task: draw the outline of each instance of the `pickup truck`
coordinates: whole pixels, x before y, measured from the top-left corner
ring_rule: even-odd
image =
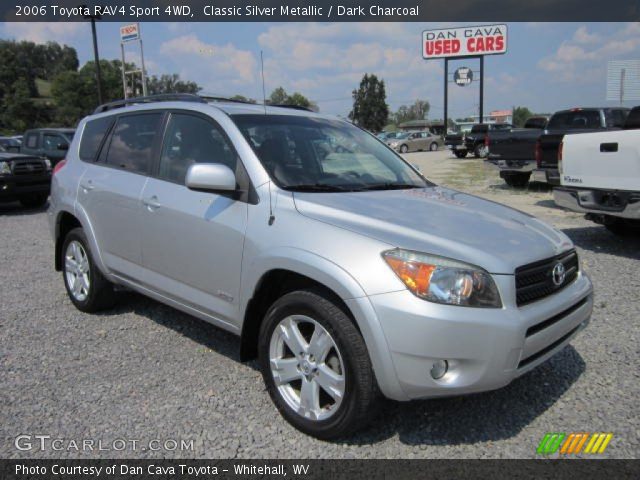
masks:
[[[505,123],[497,124],[479,124],[473,125],[470,133],[466,134],[462,133],[454,134],[450,134],[445,137],[445,145],[459,158],[465,158],[469,152],[472,152],[476,158],[485,158],[488,152],[486,148],[486,136],[495,132],[508,131],[513,128],[511,124]]]
[[[627,108],[576,108],[559,111],[553,114],[545,126],[541,128],[520,129],[490,134],[487,143],[489,151],[488,161],[500,168],[500,176],[509,186],[524,187],[530,180],[559,185],[557,166],[558,147],[564,135],[568,133],[582,133],[622,128],[629,111]]]
[[[37,156],[48,159],[53,166],[66,157],[68,148],[76,130],[69,128],[41,128],[27,131],[24,135],[23,143],[20,148],[20,153]]]
[[[628,115],[623,130],[573,135],[566,135],[560,145],[558,166],[560,174],[561,187],[554,188],[554,200],[557,205],[576,212],[585,213],[586,218],[604,226],[614,233],[621,234],[640,231],[640,107],[635,107]]]
[[[37,157],[8,152],[2,152],[0,156],[0,202],[19,201],[26,207],[39,207],[45,204],[49,195],[50,189],[52,168],[49,160]]]

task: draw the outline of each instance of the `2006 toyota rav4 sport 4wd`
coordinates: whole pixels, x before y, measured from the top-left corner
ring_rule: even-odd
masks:
[[[589,321],[593,304],[591,282],[579,267],[576,251],[567,236],[529,215],[483,199],[434,185],[374,136],[344,121],[296,109],[167,96],[110,103],[80,122],[65,162],[55,166],[49,215],[55,242],[55,262],[73,304],[87,313],[112,305],[115,285],[132,289],[240,335],[242,359],[258,358],[269,393],[280,412],[295,427],[320,439],[348,435],[368,419],[379,394],[397,400],[450,396],[500,388],[561,350]]]

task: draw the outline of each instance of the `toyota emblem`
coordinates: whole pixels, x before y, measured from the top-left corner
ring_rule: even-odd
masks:
[[[557,287],[563,284],[565,280],[566,272],[565,268],[563,263],[558,262],[554,267],[552,271],[552,278],[553,282]]]

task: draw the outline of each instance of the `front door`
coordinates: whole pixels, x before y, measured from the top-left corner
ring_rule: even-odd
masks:
[[[184,113],[172,113],[169,119],[155,178],[148,179],[142,194],[142,253],[147,283],[160,292],[214,317],[224,323],[238,326],[239,296],[242,257],[248,212],[248,203],[235,199],[234,194],[220,194],[190,190],[185,185],[185,177],[189,166],[195,163],[223,163],[236,172],[240,162],[234,149],[218,125],[212,120],[199,115]]]

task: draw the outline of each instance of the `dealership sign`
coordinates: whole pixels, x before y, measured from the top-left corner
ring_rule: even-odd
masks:
[[[472,70],[468,67],[459,67],[454,73],[454,81],[457,85],[462,86],[466,86],[472,83],[473,79],[473,74]]]
[[[131,24],[120,27],[121,42],[126,42],[139,39],[140,37],[139,25],[137,23]]]
[[[423,58],[428,59],[503,54],[507,52],[507,24],[474,26],[446,29],[424,31],[422,42]]]

